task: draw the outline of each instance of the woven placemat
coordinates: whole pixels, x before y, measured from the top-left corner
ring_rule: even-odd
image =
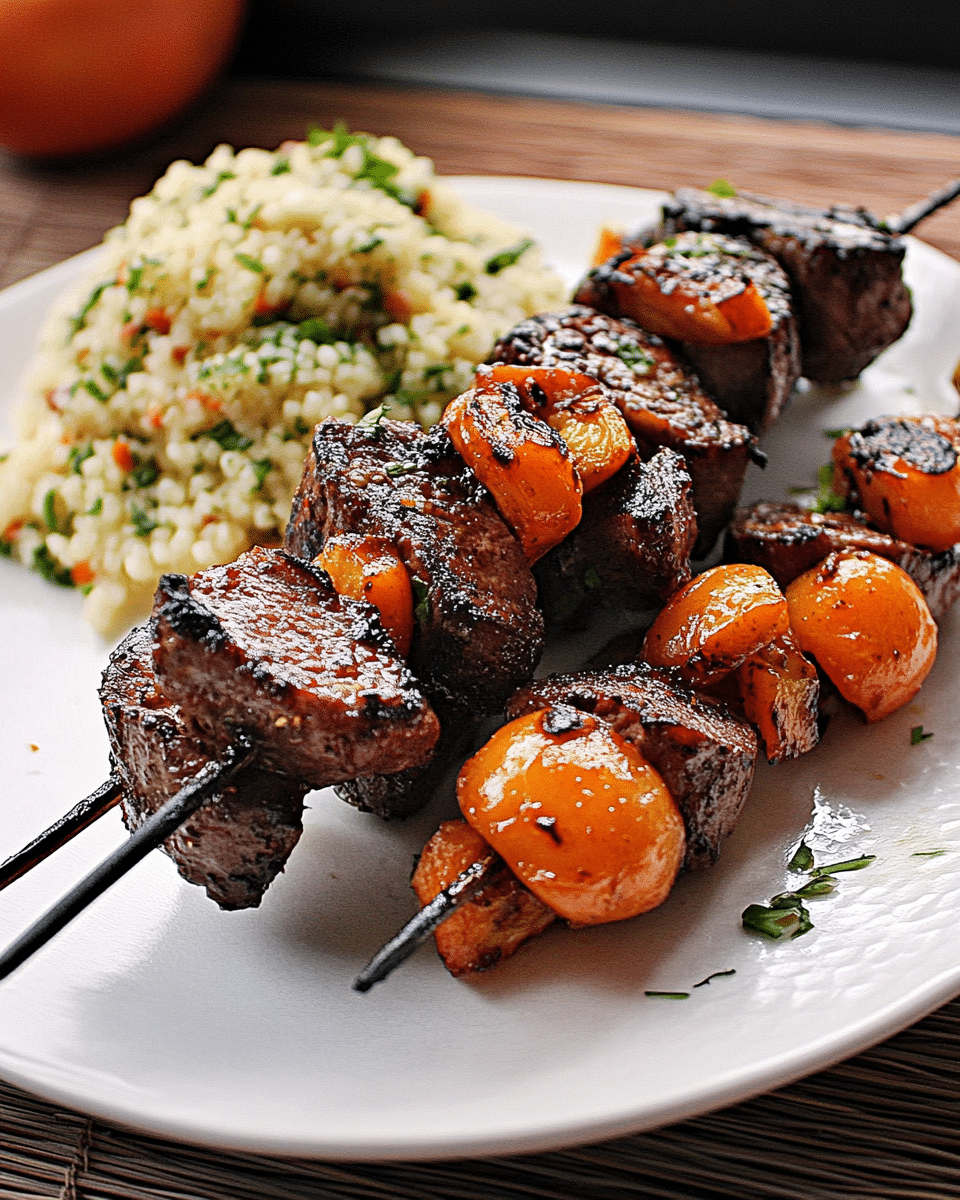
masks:
[[[5,1200],[321,1200],[606,1200],[623,1197],[705,1200],[846,1200],[850,1197],[941,1199],[960,1196],[960,1000],[956,1000],[896,1037],[840,1065],[757,1099],[667,1128],[586,1147],[537,1155],[420,1163],[343,1164],[290,1160],[196,1148],[122,1130],[98,1120],[58,1108],[0,1083],[0,1195]]]

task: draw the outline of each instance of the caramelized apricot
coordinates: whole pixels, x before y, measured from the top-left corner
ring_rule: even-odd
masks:
[[[516,387],[522,405],[528,412],[547,422],[564,440],[581,481],[584,493],[589,492],[613,476],[636,452],[636,444],[624,417],[603,384],[593,377],[580,372],[554,367],[524,367],[498,363],[478,368],[478,383],[509,383]]]
[[[450,403],[441,418],[459,454],[492,495],[501,515],[517,536],[531,564],[561,541],[580,521],[582,485],[564,441],[547,424],[524,411],[514,390],[493,383],[468,391]]]
[[[881,720],[914,697],[932,667],[937,650],[937,628],[922,595],[913,580],[896,564],[864,550],[832,553],[816,567],[795,579],[786,590],[791,626],[802,651],[813,657],[845,698],[862,710],[869,721]]]
[[[745,716],[757,729],[764,744],[768,762],[775,763],[795,758],[814,748],[819,740],[818,714],[819,680],[816,668],[801,652],[790,632],[780,636],[745,661],[736,673]]]
[[[941,552],[960,542],[960,427],[956,421],[940,416],[880,418],[838,438],[833,447],[834,490],[865,510],[878,528],[914,545]]]
[[[772,576],[762,568],[748,564],[729,564],[713,568],[695,577],[670,598],[649,629],[643,646],[643,658],[652,665],[678,668],[687,681],[700,686],[712,683],[739,667],[742,663],[789,629],[789,619],[786,600]]]
[[[557,914],[534,895],[501,863],[498,870],[491,871],[476,894],[441,923],[434,932],[438,952],[448,970],[456,976],[485,969],[512,955],[525,940],[541,932],[556,920]],[[428,903],[470,866],[492,852],[491,848],[471,826],[462,820],[448,820],[443,822],[424,848],[412,877],[411,884],[422,907]]]
[[[501,728],[462,769],[456,787],[463,816],[496,851],[530,890],[559,915],[576,924],[596,924],[628,918],[659,905],[666,898],[680,868],[685,847],[684,825],[676,803],[657,772],[633,747],[602,722],[563,704],[522,716]]]
[[[648,331],[663,336],[702,345],[723,345],[764,337],[772,329],[773,319],[764,299],[754,282],[745,275],[728,271],[706,274],[696,254],[666,246],[655,246],[627,259],[608,280],[622,315],[630,317]]]
[[[414,607],[412,587],[408,572],[395,547],[387,539],[356,534],[340,534],[329,537],[314,562],[329,573],[338,594],[367,601],[379,610],[383,626],[391,636],[401,657],[405,657],[409,651],[414,628]]]

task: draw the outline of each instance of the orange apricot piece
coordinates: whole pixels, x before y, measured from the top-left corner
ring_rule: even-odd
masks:
[[[544,422],[525,412],[513,390],[492,384],[469,390],[448,405],[441,420],[459,454],[491,493],[499,511],[520,542],[529,562],[534,562],[565,537],[580,522],[582,485],[564,441]]]
[[[463,767],[456,786],[463,817],[501,856],[521,881],[558,915],[579,926],[627,919],[657,906],[667,897],[682,863],[685,846],[685,827],[676,803],[657,772],[636,750],[602,721],[567,706],[559,705],[522,716],[502,727]]]
[[[786,601],[774,578],[762,568],[749,564],[726,564],[703,572],[673,594],[654,621],[646,635],[642,655],[651,665],[677,668],[685,679],[696,686],[712,684],[738,667],[762,648],[787,632],[790,625]]]
[[[875,526],[907,542],[939,553],[960,541],[960,423],[949,418],[936,416],[879,418],[838,438],[833,447],[834,490],[865,509]]]
[[[919,588],[897,564],[866,551],[834,552],[817,566],[798,577],[785,589],[792,630],[803,653],[812,656],[844,697],[863,711],[869,721],[878,721],[911,700],[918,691],[936,659],[938,630]]]
[[[557,914],[526,888],[504,864],[500,863],[499,870],[492,870],[484,880],[478,892],[443,921],[434,932],[438,952],[448,970],[455,976],[485,969],[512,955],[524,941],[544,930],[557,919]],[[425,846],[410,882],[421,906],[426,905],[470,866],[491,853],[491,848],[471,826],[462,820],[448,820],[443,822]]]
[[[589,492],[613,476],[637,452],[634,438],[620,410],[602,383],[590,375],[559,367],[526,367],[499,363],[479,367],[477,373],[478,384],[509,383],[515,387],[525,410],[547,422],[565,440],[585,493]]]
[[[379,610],[383,626],[393,639],[399,655],[404,658],[409,651],[415,625],[413,592],[408,572],[395,547],[386,539],[370,535],[340,534],[329,537],[314,562],[328,572],[335,589],[339,594],[366,601]]]
[[[793,759],[813,749],[819,741],[818,710],[820,685],[816,668],[801,652],[793,636],[789,632],[780,636],[745,661],[736,672],[745,717],[757,728],[764,745],[768,762],[775,763]]]

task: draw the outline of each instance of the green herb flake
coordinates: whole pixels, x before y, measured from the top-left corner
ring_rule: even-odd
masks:
[[[530,238],[525,238],[514,247],[508,248],[491,257],[485,265],[486,274],[495,275],[510,266],[515,265],[523,254],[534,245],[534,240]]]
[[[135,503],[132,503],[130,513],[131,519],[136,536],[143,538],[147,537],[150,533],[158,527],[158,523],[143,509]]]
[[[478,294],[477,290],[473,283],[468,281],[460,284],[455,288],[455,295],[457,300],[467,302],[475,299]]]
[[[859,871],[868,867],[876,860],[876,855],[866,855],[814,868],[812,874],[819,876],[830,875],[843,872]]]
[[[253,491],[257,492],[262,489],[267,477],[274,465],[270,460],[266,459],[253,460],[252,465],[255,472],[256,482]]]
[[[833,490],[834,472],[833,463],[828,463],[819,468],[817,490],[813,506],[813,510],[820,513],[839,512],[845,511],[847,507],[847,499]]]
[[[375,429],[389,413],[390,409],[390,405],[385,402],[366,413],[357,423],[357,428],[370,429]]]
[[[248,232],[257,218],[263,206],[262,202],[256,206],[243,224],[242,228]]]
[[[106,403],[109,399],[109,394],[103,391],[92,378],[85,378],[79,382],[79,386],[89,393],[92,397],[101,403]]]
[[[214,194],[223,182],[234,179],[236,177],[234,173],[227,171],[221,171],[217,176],[215,181],[201,192],[201,199],[206,198]]]
[[[200,280],[195,285],[195,290],[199,292],[203,291],[209,284],[215,271],[214,268],[208,268]]]
[[[637,374],[646,374],[653,365],[654,361],[650,354],[636,343],[628,340],[621,340],[618,344],[616,352],[618,357]]]
[[[44,543],[34,549],[32,560],[32,567],[46,580],[60,586],[69,587],[75,587],[69,569],[59,564]]]
[[[737,195],[737,191],[726,179],[718,178],[711,183],[705,190],[719,198],[735,198]]]
[[[86,515],[95,516],[99,516],[102,511],[103,505],[103,498],[98,496],[89,510],[88,510]]]
[[[68,471],[78,475],[82,475],[82,464],[94,454],[92,443],[88,443],[83,446],[74,446],[70,451],[68,458]]]
[[[814,857],[812,852],[802,839],[787,865],[787,869],[792,872],[803,873],[810,871],[814,866]]]
[[[411,577],[411,583],[415,602],[414,615],[419,624],[424,624],[430,617],[429,588],[424,581],[416,577]]]
[[[356,247],[353,252],[359,254],[366,254],[371,252],[380,246],[384,243],[384,239],[377,235],[373,235],[364,243]]]
[[[263,274],[265,271],[263,264],[257,259],[247,254],[238,251],[234,256],[235,260],[242,266],[247,269],[256,273]]]
[[[917,745],[930,739],[934,736],[933,732],[928,732],[924,730],[922,725],[918,725],[911,728],[910,737],[910,741],[911,745]]]
[[[933,850],[913,852],[910,857],[938,857],[946,854],[950,851],[944,848],[938,848]]]
[[[75,334],[85,327],[88,315],[99,300],[105,290],[113,285],[114,280],[109,280],[100,283],[94,287],[76,314],[70,319],[71,333]]]
[[[418,464],[414,462],[406,462],[394,461],[386,464],[384,469],[389,478],[393,478],[415,472],[419,469]]]
[[[824,436],[830,440],[835,441],[850,432],[850,427],[845,428],[840,428],[826,429],[822,431]]]
[[[736,974],[736,970],[731,968],[714,972],[697,983],[692,986],[696,989],[710,984],[713,979],[732,976]]]
[[[646,997],[673,1000],[683,1000],[690,998],[690,993],[685,991],[667,991],[647,990],[643,993]]]
[[[44,522],[50,532],[58,532],[57,505],[57,492],[55,488],[52,488],[45,494],[42,505],[42,513]]]
[[[278,159],[270,172],[271,176],[277,176],[291,172],[291,167],[288,159],[283,157]]]
[[[806,931],[801,929],[802,921],[800,909],[796,907],[784,908],[775,908],[757,904],[746,907],[741,916],[743,927],[751,932],[755,932],[774,940],[779,940],[786,937],[795,937]]]
[[[296,328],[295,335],[298,340],[310,340],[318,345],[327,344],[332,344],[337,340],[334,332],[321,317],[309,317],[299,322]]]
[[[136,488],[145,488],[156,482],[160,474],[160,469],[154,457],[144,462],[138,464],[128,477]]]
[[[225,451],[242,451],[247,449],[254,443],[252,439],[240,433],[228,419],[224,419],[209,430],[199,436],[206,436],[215,442]]]

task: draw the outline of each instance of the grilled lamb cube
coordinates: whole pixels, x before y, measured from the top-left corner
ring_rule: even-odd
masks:
[[[637,611],[659,605],[691,578],[690,558],[698,532],[691,494],[692,483],[683,459],[671,450],[661,449],[647,462],[634,458],[607,482],[584,496],[582,520],[570,535],[536,564],[535,573],[548,617],[560,619],[586,599],[609,607]]]
[[[207,894],[225,910],[258,906],[266,889],[284,866],[300,836],[303,799],[309,787],[298,780],[251,766],[241,771],[166,840],[163,847],[185,880],[206,888]],[[151,625],[135,628],[112,654],[103,676],[100,693],[110,744],[113,771],[121,782],[123,819],[131,832],[215,758],[198,739],[178,707],[161,692],[153,664],[155,634]]]
[[[432,703],[478,716],[499,711],[509,695],[533,676],[543,645],[543,619],[536,605],[536,585],[518,541],[504,524],[490,497],[454,449],[445,430],[437,426],[427,434],[413,423],[382,420],[369,427],[326,419],[316,429],[286,535],[287,548],[304,559],[317,556],[327,536],[343,533],[375,534],[392,541],[419,591],[416,626],[408,662]]]
[[[920,589],[935,620],[940,620],[960,595],[960,543],[937,553],[920,549],[869,526],[860,513],[819,513],[791,503],[760,502],[737,510],[728,531],[724,553],[727,561],[752,563],[764,567],[784,589],[794,579],[837,550],[866,550],[894,562],[908,573]]]
[[[720,198],[709,191],[683,188],[663,208],[663,223],[654,236],[657,240],[686,231],[709,231],[745,238],[774,257],[789,277],[797,313],[801,346],[802,375],[819,382],[839,382],[855,378],[907,329],[912,313],[911,295],[902,278],[905,241],[882,230],[875,218],[863,210],[837,206],[824,210],[748,194]]]
[[[643,331],[631,321],[616,319],[579,304],[559,313],[536,316],[520,322],[496,344],[490,360],[528,366],[565,367],[597,378],[607,386],[635,436],[641,456],[647,458],[662,446],[674,450],[683,457],[693,482],[693,498],[699,533],[695,554],[702,557],[711,549],[737,503],[748,463],[755,454],[755,439],[746,427],[729,422],[695,377],[661,339]]]
[[[672,342],[729,419],[760,433],[769,428],[782,409],[800,375],[800,349],[788,278],[772,256],[741,238],[731,238],[718,234],[687,232],[646,249],[643,261],[670,285],[674,278],[710,286],[710,296],[719,304],[724,297],[724,286],[742,288],[744,279],[752,283],[762,297],[773,321],[770,332],[759,338],[716,345],[684,340]],[[631,315],[618,292],[631,285],[637,266],[629,257],[636,251],[628,249],[592,271],[576,291],[574,300],[619,318]]]
[[[671,671],[641,663],[627,664],[603,671],[551,675],[516,693],[507,707],[508,720],[558,704],[568,705],[607,721],[657,769],[682,812],[687,832],[686,869],[704,868],[717,860],[723,839],[733,830],[751,787],[759,749],[754,728],[721,703],[693,692]]]
[[[259,766],[322,787],[363,774],[398,771],[427,762],[439,735],[439,722],[406,666],[395,657],[394,646],[371,605],[337,595],[326,573],[281,551],[254,547],[235,562],[191,575],[164,575],[159,583],[154,610],[157,640],[153,659],[165,693],[210,747],[223,747],[234,729],[243,730],[256,741]]]

